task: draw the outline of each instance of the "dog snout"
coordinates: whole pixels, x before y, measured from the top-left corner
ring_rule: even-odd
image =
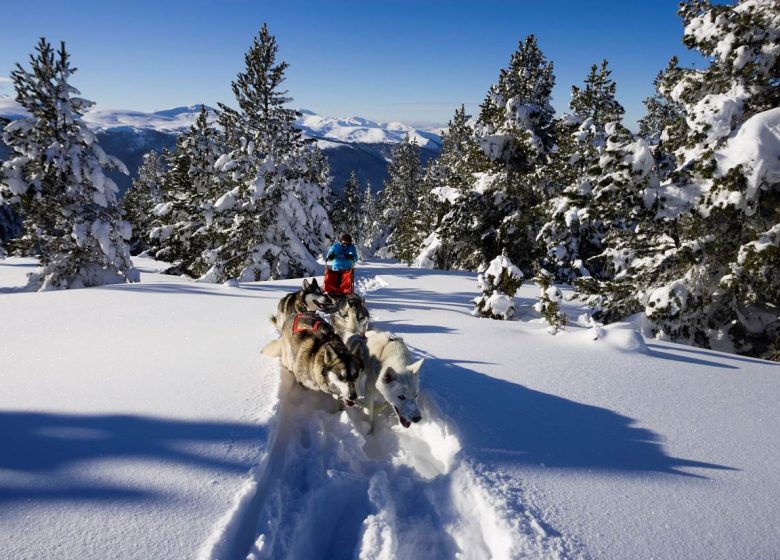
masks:
[[[350,385],[348,393],[348,399],[352,401],[357,400],[357,392],[354,386]]]

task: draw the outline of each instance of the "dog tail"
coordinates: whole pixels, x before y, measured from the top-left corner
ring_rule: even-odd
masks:
[[[262,350],[261,353],[266,356],[273,357],[281,357],[281,339],[274,339],[267,344]]]

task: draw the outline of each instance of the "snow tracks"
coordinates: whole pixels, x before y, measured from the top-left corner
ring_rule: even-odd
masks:
[[[432,398],[421,398],[424,420],[405,429],[392,417],[379,417],[374,433],[366,436],[368,425],[357,410],[338,411],[337,402],[327,395],[306,390],[297,385],[291,375],[269,359],[267,375],[280,375],[279,399],[267,450],[263,459],[231,509],[202,548],[200,560],[267,559],[359,559],[364,560],[425,559],[506,559],[522,557],[559,558],[568,556],[559,536],[549,532],[523,507],[511,485],[464,457],[451,423],[439,414]],[[379,277],[361,287],[368,291],[388,285]]]

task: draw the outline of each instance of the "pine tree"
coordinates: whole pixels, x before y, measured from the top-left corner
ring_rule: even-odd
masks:
[[[178,137],[175,152],[170,155],[164,180],[162,201],[154,209],[155,218],[152,223],[151,236],[156,258],[176,264],[175,270],[197,278],[207,270],[204,253],[216,246],[219,240],[219,229],[214,223],[217,212],[211,203],[225,183],[215,169],[215,164],[219,156],[222,140],[220,132],[209,123],[209,115],[203,105],[197,118],[187,132]]]
[[[121,219],[116,204],[117,186],[103,171],[112,168],[127,174],[127,168],[117,159],[104,153],[94,135],[81,119],[83,114],[93,103],[76,96],[80,93],[68,82],[74,70],[63,42],[57,53],[43,37],[30,58],[30,71],[18,64],[12,74],[17,100],[31,115],[5,126],[3,139],[11,151],[11,159],[2,164],[10,202],[18,206],[23,217],[23,234],[12,243],[21,253],[39,256],[41,268],[30,276],[28,288],[40,290],[59,289],[138,280],[138,275],[130,260],[127,242],[131,236],[131,226]]]
[[[478,276],[478,286],[481,292],[480,296],[474,299],[475,308],[472,313],[476,316],[494,319],[505,320],[511,319],[514,315],[515,307],[513,298],[522,283],[523,274],[505,255],[498,255]]]
[[[593,65],[583,87],[572,86],[571,113],[556,121],[558,142],[557,149],[551,155],[546,174],[553,186],[550,190],[558,193],[546,205],[547,218],[537,237],[544,252],[542,263],[559,281],[570,282],[582,276],[598,275],[600,266],[592,260],[603,251],[602,242],[610,227],[596,209],[594,186],[610,176],[610,171],[605,169],[604,153],[608,148],[607,128],[619,126],[624,110],[615,98],[616,86],[605,59],[600,66]]]
[[[362,242],[362,238],[360,230],[361,211],[360,186],[357,174],[353,171],[345,184],[343,189],[340,195],[336,195],[330,217],[333,227],[334,233],[339,234],[343,232],[351,232],[356,244]]]
[[[441,154],[428,165],[423,181],[424,202],[418,221],[422,239],[414,264],[419,267],[434,267],[442,269],[463,268],[476,270],[484,260],[479,231],[473,219],[462,219],[470,213],[475,213],[480,205],[472,203],[472,198],[481,198],[481,194],[473,190],[476,179],[475,174],[486,172],[490,163],[474,137],[474,130],[469,124],[469,117],[462,105],[454,114],[443,137]]]
[[[651,326],[649,334],[668,339],[756,355],[774,352],[780,327],[777,310],[780,305],[780,276],[776,273],[780,241],[780,139],[779,80],[780,27],[776,2],[769,0],[747,0],[731,7],[702,0],[683,2],[680,11],[685,23],[684,43],[709,58],[709,65],[700,71],[672,66],[661,76],[659,91],[680,107],[687,126],[663,128],[670,146],[679,146],[674,155],[679,164],[669,179],[645,200],[655,210],[655,220],[667,223],[662,231],[648,230],[645,252],[631,257],[624,274],[598,288],[599,314],[612,320],[643,309]]]
[[[660,179],[665,180],[669,178],[672,171],[677,167],[678,163],[674,154],[681,146],[675,143],[684,138],[686,124],[682,106],[662,91],[662,85],[670,76],[679,71],[677,58],[673,57],[665,70],[659,73],[654,81],[655,93],[644,101],[648,113],[639,122],[639,135],[645,139],[652,147],[658,166]]]
[[[316,147],[304,141],[294,123],[299,113],[284,106],[292,100],[281,87],[288,63],[276,61],[278,46],[265,24],[245,57],[245,69],[232,84],[238,106],[238,110],[220,104],[219,122],[224,131],[227,150],[215,164],[217,171],[225,175],[223,194],[214,203],[215,221],[225,224],[215,236],[222,241],[208,253],[209,270],[201,277],[203,281],[221,282],[229,279],[258,280],[313,274],[317,268],[315,256],[321,252],[332,232],[326,209],[329,186],[328,168],[324,156]]]
[[[415,227],[414,214],[419,203],[422,174],[419,148],[415,139],[408,137],[394,149],[392,158],[388,166],[388,175],[382,193],[383,220],[387,233],[387,255],[409,263],[416,255],[416,243],[418,239],[418,233]]]
[[[497,254],[504,253],[523,270],[530,271],[537,257],[536,239],[541,223],[540,207],[547,198],[550,185],[543,171],[554,144],[554,111],[551,105],[551,95],[554,84],[553,63],[547,61],[537,44],[535,37],[531,34],[518,48],[511,58],[508,68],[501,71],[497,84],[491,87],[485,100],[475,129],[476,139],[490,162],[488,174],[478,179],[484,200],[482,205],[488,211],[479,217],[480,229],[479,234],[483,263]]]
[[[133,235],[130,241],[131,254],[138,254],[151,248],[149,237],[154,217],[153,211],[156,206],[163,202],[163,187],[166,172],[164,159],[153,150],[143,156],[143,162],[138,171],[138,175],[133,181],[132,185],[125,194],[121,201],[121,205],[125,219],[133,226]]]
[[[370,182],[367,182],[361,197],[360,212],[360,232],[358,237],[362,246],[364,253],[372,255],[379,249],[384,240],[382,237],[383,230],[378,203],[372,189]]]
[[[555,334],[567,325],[567,318],[560,308],[560,303],[562,299],[562,293],[553,283],[553,275],[545,269],[539,268],[535,276],[534,280],[539,289],[539,297],[537,302],[534,306],[534,310],[537,311],[548,326],[548,333]]]

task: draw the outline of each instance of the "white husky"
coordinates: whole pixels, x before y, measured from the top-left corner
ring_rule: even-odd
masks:
[[[417,402],[419,391],[419,372],[424,360],[421,359],[413,363],[411,355],[403,340],[388,332],[368,331],[366,335],[366,344],[369,357],[369,366],[365,371],[365,394],[361,400],[368,413],[369,421],[369,433],[373,431],[376,408],[386,402],[393,407],[400,423],[407,428],[414,422],[418,422],[423,418]]]

